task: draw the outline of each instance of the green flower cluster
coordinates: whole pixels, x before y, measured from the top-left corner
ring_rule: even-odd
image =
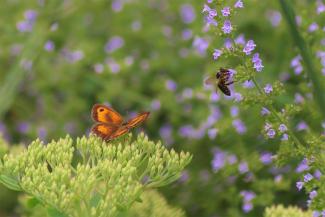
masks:
[[[281,205],[277,205],[279,206],[273,206],[266,209],[264,217],[302,217],[308,217],[312,216],[312,212],[305,212],[300,209],[296,207],[288,207],[286,208]]]
[[[192,157],[189,153],[177,153],[173,150],[169,151],[159,142],[155,143],[149,140],[144,134],[140,134],[135,141],[131,143],[131,136],[112,141],[108,144],[95,136],[78,138],[75,144],[69,136],[45,145],[38,139],[30,144],[27,149],[17,154],[8,154],[4,156],[0,167],[1,177],[1,182],[11,189],[23,191],[32,196],[38,201],[47,206],[49,213],[59,213],[63,216],[115,216],[128,210],[135,201],[141,201],[141,194],[146,188],[164,186],[178,179],[183,168],[190,162]]]

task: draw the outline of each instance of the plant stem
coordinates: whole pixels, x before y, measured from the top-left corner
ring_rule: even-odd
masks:
[[[314,67],[313,61],[312,61],[310,49],[305,41],[302,37],[298,30],[298,28],[295,19],[295,13],[291,5],[288,1],[284,0],[279,0],[281,6],[283,11],[283,15],[285,18],[287,22],[291,32],[292,37],[297,47],[299,48],[301,55],[306,67],[306,71],[310,80],[312,81],[313,85],[313,90],[315,97],[315,99],[319,107],[324,119],[325,119],[325,85],[322,85],[322,79],[317,73]]]

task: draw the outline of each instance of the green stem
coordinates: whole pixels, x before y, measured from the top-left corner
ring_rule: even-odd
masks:
[[[309,78],[312,81],[313,85],[313,90],[315,97],[315,99],[320,109],[324,119],[325,117],[325,85],[322,85],[322,78],[318,75],[316,70],[315,70],[313,62],[311,56],[311,52],[307,44],[299,32],[298,29],[295,19],[295,13],[289,1],[285,0],[279,0],[281,6],[283,11],[283,15],[285,18],[288,24],[293,39],[297,47],[299,48],[301,55],[306,67],[306,71]]]

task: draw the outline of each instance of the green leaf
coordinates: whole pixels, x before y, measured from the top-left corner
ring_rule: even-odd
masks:
[[[22,189],[19,184],[17,180],[9,176],[4,175],[0,175],[0,181],[3,185],[12,190],[17,191],[22,191]]]
[[[48,208],[47,211],[48,215],[51,217],[69,217],[63,213],[59,212],[57,209],[50,207],[52,208]]]

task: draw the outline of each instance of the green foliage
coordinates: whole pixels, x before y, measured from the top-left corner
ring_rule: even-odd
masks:
[[[0,170],[2,183],[14,190],[20,190],[35,197],[35,199],[48,207],[48,215],[53,216],[116,216],[120,213],[128,210],[136,200],[140,200],[142,192],[147,188],[164,186],[178,179],[182,170],[191,160],[190,154],[182,152],[178,155],[174,150],[168,151],[160,142],[156,143],[149,141],[145,134],[140,134],[135,141],[131,142],[131,135],[109,143],[104,142],[96,136],[78,138],[75,143],[70,137],[51,142],[45,145],[39,140],[32,142],[27,149],[19,153],[4,155]]]
[[[296,207],[288,207],[286,208],[282,205],[276,205],[278,206],[274,206],[267,208],[266,208],[265,212],[264,217],[311,217],[312,215],[313,214],[309,211],[303,211],[300,209]]]

